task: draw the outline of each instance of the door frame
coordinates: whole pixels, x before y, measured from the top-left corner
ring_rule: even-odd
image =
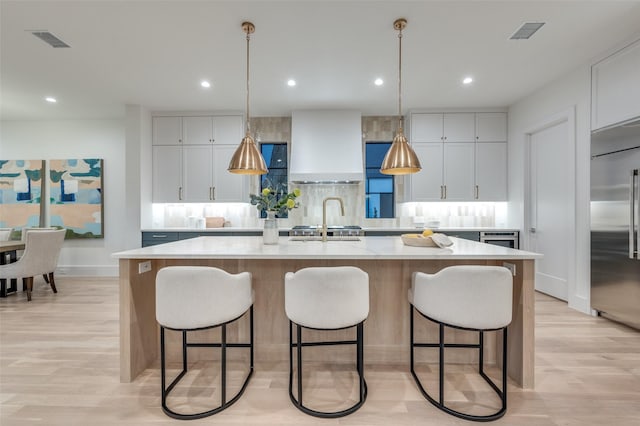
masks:
[[[525,250],[531,250],[531,243],[530,232],[532,221],[531,212],[532,204],[531,200],[532,186],[531,176],[532,144],[532,135],[564,122],[567,122],[567,149],[568,157],[566,162],[568,179],[567,186],[568,190],[567,199],[571,201],[568,206],[567,219],[569,239],[568,243],[569,251],[567,255],[567,281],[568,306],[575,306],[577,297],[576,278],[577,273],[576,268],[576,167],[576,108],[574,104],[569,108],[547,117],[526,129],[524,133],[525,146],[524,173],[525,188],[524,205],[524,230],[522,239]]]

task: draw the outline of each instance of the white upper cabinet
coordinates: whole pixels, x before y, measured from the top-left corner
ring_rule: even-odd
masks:
[[[213,177],[213,186],[212,193],[213,201],[220,202],[249,202],[248,187],[248,179],[247,175],[228,173],[228,168],[231,158],[235,152],[237,145],[217,145],[213,147],[214,152]]]
[[[474,149],[474,144],[459,142],[444,142],[444,166],[443,195],[442,199],[449,201],[466,201],[473,200],[474,196],[474,164],[475,160]]]
[[[439,142],[423,143],[419,142],[412,145],[414,150],[421,162],[422,166],[422,171],[410,176],[410,199],[413,201],[429,201],[440,200],[443,195],[443,143]]]
[[[153,117],[153,202],[235,202],[248,200],[248,180],[245,176],[231,174],[227,170],[230,159],[242,138],[243,119],[241,115],[213,116]]]
[[[479,201],[507,201],[507,142],[486,142],[486,143],[476,143],[475,168],[476,173],[475,180],[475,191],[474,198]]]
[[[153,145],[177,145],[182,144],[182,117],[153,117],[153,124],[152,128],[153,138]]]
[[[238,115],[228,115],[224,116],[213,116],[213,135],[214,143],[220,145],[238,145],[241,141],[243,137],[243,117]]]
[[[411,142],[438,142],[442,141],[461,142],[475,142],[475,117],[474,113],[413,113],[411,116]]]
[[[202,116],[195,116],[191,117],[182,117],[183,139],[183,144],[188,145],[205,145],[213,143],[213,121],[212,117]]]
[[[183,147],[182,160],[182,169],[184,193],[183,197],[184,201],[193,202],[208,202],[213,201],[212,188],[213,188],[212,151],[212,146],[208,145],[188,145]]]
[[[443,114],[439,113],[415,113],[411,115],[410,127],[411,131],[411,142],[441,142],[443,138]]]
[[[634,43],[619,51],[592,66],[592,131],[634,119],[640,116],[640,39]]]
[[[443,136],[445,142],[475,142],[475,113],[445,113],[443,116]]]
[[[182,147],[177,145],[157,145],[153,147],[153,170],[152,197],[154,202],[163,203],[179,202],[183,201],[182,184]]]
[[[412,113],[410,119],[411,143],[423,166],[423,171],[408,177],[408,200],[416,201],[507,201],[507,116],[505,112],[488,113]]]
[[[502,112],[496,113],[475,113],[476,127],[476,140],[479,142],[507,142],[507,114]]]

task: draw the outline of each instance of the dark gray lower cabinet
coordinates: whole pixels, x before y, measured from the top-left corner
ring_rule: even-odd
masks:
[[[146,231],[142,233],[142,247],[146,247],[169,242],[188,239],[203,236],[261,236],[263,231],[237,231],[233,232],[223,231],[186,231],[152,232]],[[453,231],[441,230],[449,236],[476,241],[480,241],[480,231]],[[398,236],[408,231],[376,230],[365,230],[365,236]],[[288,236],[289,232],[286,230],[280,230],[280,236]],[[421,232],[417,228],[414,232]]]
[[[142,247],[146,247],[169,242],[194,238],[202,236],[262,236],[262,231],[238,231],[234,232],[222,231],[190,231],[182,232],[178,231],[160,232],[152,232],[146,231],[142,233]],[[288,230],[280,230],[280,236],[288,236]]]

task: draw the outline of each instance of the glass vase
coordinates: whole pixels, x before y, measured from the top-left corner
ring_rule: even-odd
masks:
[[[276,212],[267,211],[267,218],[265,219],[263,233],[263,243],[270,245],[274,244],[278,244],[279,236],[278,226],[277,225]]]

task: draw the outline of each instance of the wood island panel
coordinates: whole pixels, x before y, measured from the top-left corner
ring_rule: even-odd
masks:
[[[157,362],[159,355],[158,326],[155,319],[155,274],[161,267],[173,265],[198,265],[219,267],[231,273],[247,271],[252,273],[255,296],[255,355],[258,368],[261,362],[288,361],[288,322],[284,309],[284,273],[312,266],[356,266],[368,272],[370,281],[370,312],[365,324],[365,363],[409,365],[409,307],[407,296],[413,272],[418,271],[433,273],[447,266],[463,264],[502,265],[503,260],[457,259],[221,259],[186,258],[181,259],[135,258],[130,259],[120,257],[120,320],[121,382],[131,382],[143,371]],[[508,259],[516,268],[513,298],[513,321],[509,328],[509,375],[519,387],[534,388],[534,259]],[[314,348],[304,359],[330,359],[336,362],[353,360],[353,348]],[[437,338],[437,328],[425,321],[416,321],[416,340]],[[475,350],[449,350],[446,359],[451,362],[472,362],[477,359]],[[492,336],[487,342],[485,353],[487,362],[501,363],[499,340]],[[245,318],[229,328],[229,339],[248,340],[248,326]],[[169,360],[180,359],[180,336],[175,332],[168,334]],[[476,335],[458,330],[447,330],[447,341],[462,342],[476,342]],[[420,349],[416,352],[417,360],[437,361],[437,350]],[[218,338],[218,331],[209,330],[194,333],[193,340]],[[190,359],[216,357],[213,351],[194,351],[194,356],[190,351]],[[153,270],[138,275],[138,263],[150,260]],[[353,330],[334,331],[335,337],[355,335]],[[303,338],[312,340],[317,333],[308,330]]]

